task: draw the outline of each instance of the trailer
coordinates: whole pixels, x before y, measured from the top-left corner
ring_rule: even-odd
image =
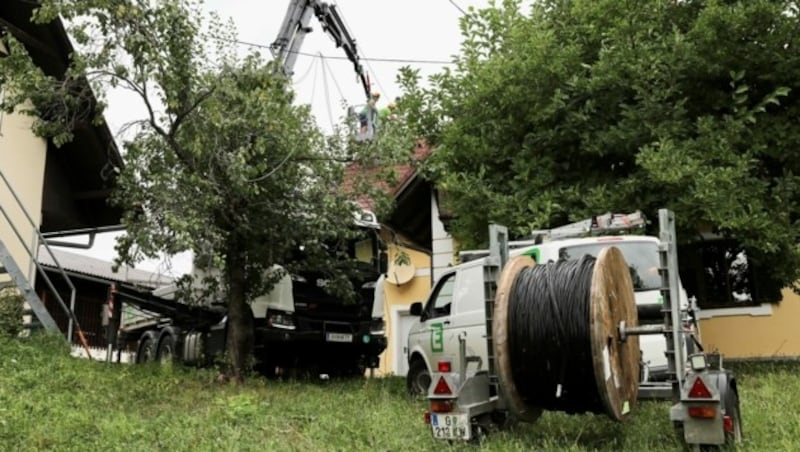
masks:
[[[659,251],[663,324],[639,326],[634,316],[629,323],[617,319],[611,326],[604,353],[593,356],[593,362],[605,379],[598,379],[598,386],[607,386],[611,389],[601,397],[611,417],[619,421],[630,414],[637,398],[638,386],[634,384],[635,391],[625,391],[611,368],[619,363],[610,363],[608,349],[628,347],[629,342],[642,335],[664,335],[667,340],[668,383],[672,404],[668,414],[682,441],[692,449],[720,447],[741,442],[743,434],[737,382],[734,373],[724,368],[721,354],[704,352],[692,329],[685,328],[687,312],[679,307],[679,287],[674,214],[663,208],[659,213],[660,240]],[[443,357],[434,366],[427,395],[429,406],[424,418],[434,437],[449,440],[477,441],[489,431],[516,421],[534,422],[542,412],[541,408],[527,406],[517,394],[508,356],[497,343],[505,341],[503,321],[508,313],[501,307],[509,289],[508,270],[520,261],[509,261],[509,243],[507,229],[497,225],[490,225],[490,251],[483,264],[483,279],[486,319],[487,362],[467,352],[465,335],[458,335],[459,349],[457,356]]]

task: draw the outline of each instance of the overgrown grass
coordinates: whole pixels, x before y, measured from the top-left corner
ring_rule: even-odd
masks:
[[[59,338],[36,337],[28,340],[0,339],[0,451],[31,450],[226,450],[401,450],[465,449],[469,446],[434,441],[422,420],[425,403],[408,399],[402,378],[317,382],[281,382],[253,379],[243,388],[215,384],[213,372],[172,367],[113,365],[71,358]],[[641,451],[682,450],[668,418],[668,403],[644,403],[630,422],[618,425],[601,416],[570,416],[558,413],[546,413],[539,422],[491,435],[477,450],[622,450]],[[750,364],[737,366],[746,439],[742,450],[800,450],[800,386],[797,380],[800,364]]]

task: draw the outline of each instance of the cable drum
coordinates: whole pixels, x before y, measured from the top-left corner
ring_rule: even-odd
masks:
[[[506,404],[513,414],[522,420],[532,422],[545,410],[573,413],[605,413],[614,420],[622,420],[633,410],[638,392],[639,360],[638,338],[630,337],[624,343],[618,340],[617,327],[623,320],[628,327],[637,325],[637,315],[630,272],[618,248],[610,247],[602,250],[597,259],[585,255],[582,259],[537,265],[528,257],[522,256],[512,259],[503,270],[498,283],[493,330],[497,374]]]

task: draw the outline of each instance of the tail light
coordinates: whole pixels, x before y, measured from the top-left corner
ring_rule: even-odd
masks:
[[[701,377],[697,377],[694,382],[689,392],[689,396],[693,398],[712,398],[712,395],[710,391],[703,381]]]
[[[437,366],[438,370],[438,372],[447,373],[451,372],[451,363],[448,361],[439,361]]]
[[[734,431],[732,418],[728,415],[723,416],[723,423],[724,431],[727,433],[733,433],[733,430]]]
[[[716,417],[716,407],[712,406],[690,406],[688,409],[688,413],[690,417],[694,418],[711,419]]]
[[[423,419],[424,417],[424,423],[429,425],[431,422],[431,414],[429,411],[425,411],[424,414]]]
[[[431,412],[442,413],[448,413],[453,411],[453,400],[431,400],[430,406]]]

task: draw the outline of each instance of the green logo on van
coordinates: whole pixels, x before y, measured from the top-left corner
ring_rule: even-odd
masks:
[[[444,347],[443,334],[443,323],[432,323],[431,326],[431,346],[432,352],[442,352]]]

